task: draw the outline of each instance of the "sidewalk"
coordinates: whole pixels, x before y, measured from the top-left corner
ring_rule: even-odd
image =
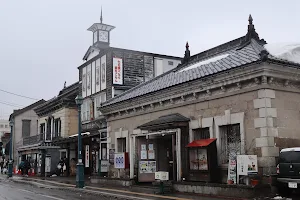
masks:
[[[84,191],[92,193],[108,193],[116,195],[125,195],[129,197],[134,197],[142,199],[165,199],[182,200],[195,199],[208,200],[231,199],[236,199],[245,200],[242,198],[233,198],[214,196],[208,196],[192,194],[180,193],[168,193],[164,195],[158,195],[153,193],[153,188],[142,186],[133,186],[129,187],[121,186],[111,186],[98,184],[94,184],[90,183],[89,179],[85,179],[85,186]],[[76,177],[47,177],[46,179],[43,177],[30,177],[14,176],[13,181],[22,183],[26,182],[27,183],[42,184],[52,186],[56,186],[61,189],[68,189],[74,190],[76,185]]]

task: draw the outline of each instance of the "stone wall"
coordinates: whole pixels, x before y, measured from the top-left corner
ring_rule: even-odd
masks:
[[[244,119],[243,123],[244,137],[244,152],[247,154],[255,154],[255,138],[260,137],[259,129],[254,128],[254,119],[259,117],[259,110],[254,109],[254,105],[253,101],[258,98],[258,94],[257,90],[252,92],[242,93],[237,95],[229,96],[207,101],[202,101],[194,104],[186,105],[178,107],[171,108],[167,108],[164,110],[150,112],[133,116],[128,115],[128,117],[120,119],[108,119],[108,133],[110,137],[108,141],[110,147],[115,146],[115,135],[121,131],[128,131],[129,135],[140,125],[156,119],[162,116],[167,115],[174,113],[178,113],[182,115],[191,119],[191,122],[197,122],[197,120],[202,119],[202,123],[213,123],[214,118],[222,119],[228,112],[232,116],[236,116],[233,114],[241,113]],[[215,127],[213,127],[211,137],[217,137]],[[190,128],[196,124],[191,123],[190,122]],[[232,119],[236,121],[243,119]],[[190,133],[192,130],[190,129]]]

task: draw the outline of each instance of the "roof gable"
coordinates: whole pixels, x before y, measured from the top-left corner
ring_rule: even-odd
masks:
[[[24,108],[18,110],[14,110],[14,112],[10,115],[9,120],[10,122],[11,120],[11,119],[29,110],[33,109],[38,106],[46,102],[44,99],[42,99]]]

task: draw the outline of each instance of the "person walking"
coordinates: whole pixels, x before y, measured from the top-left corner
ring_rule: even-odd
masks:
[[[25,168],[25,164],[24,160],[22,160],[19,165],[19,170],[21,170],[21,174],[23,177]]]
[[[28,160],[26,159],[24,163],[25,168],[24,166],[25,177],[26,175],[28,178],[28,172],[31,167],[31,166]]]

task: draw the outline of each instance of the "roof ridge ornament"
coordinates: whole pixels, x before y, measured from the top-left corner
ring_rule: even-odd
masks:
[[[260,41],[259,35],[258,34],[255,29],[255,27],[253,23],[253,19],[250,13],[248,20],[249,22],[248,27],[248,31],[246,35],[246,40],[249,41],[252,39],[250,38],[256,39],[254,40]]]
[[[186,42],[186,48],[183,60],[182,59],[182,64],[185,63],[187,63],[190,57],[190,53],[189,46],[188,42]]]
[[[244,38],[244,39],[241,43],[240,48],[239,46],[238,50],[241,49],[247,45],[251,43],[251,39],[252,39],[256,40],[259,44],[263,45],[267,43],[266,42],[264,39],[260,39],[259,35],[258,34],[255,29],[255,27],[253,23],[253,18],[251,14],[250,14],[248,18],[248,23],[249,21],[247,33]]]

